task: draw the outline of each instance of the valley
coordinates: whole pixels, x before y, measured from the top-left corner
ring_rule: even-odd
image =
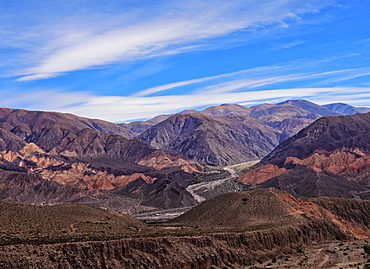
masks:
[[[263,104],[248,108],[240,105],[225,104],[198,111],[193,110],[128,124],[117,124],[60,113],[11,109],[0,109],[0,227],[0,264],[1,268],[92,268],[213,268],[366,268],[370,256],[363,252],[369,244],[370,232],[370,165],[369,114],[347,105],[334,105],[322,106],[303,100],[291,100],[275,104]]]

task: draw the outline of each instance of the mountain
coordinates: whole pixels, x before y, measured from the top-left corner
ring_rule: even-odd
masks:
[[[160,122],[154,126],[140,127],[144,132],[136,137],[154,147],[184,155],[201,163],[219,166],[234,164],[258,159],[263,157],[267,154],[280,142],[290,137],[320,117],[328,115],[341,115],[326,108],[305,100],[291,100],[276,104],[263,104],[249,108],[235,104],[224,104],[207,108],[201,111],[192,110],[170,116],[160,117]]]
[[[126,138],[120,134],[131,131],[118,125],[98,120],[92,120],[75,116],[70,114],[10,109],[0,109],[0,179],[1,183],[0,192],[1,199],[25,203],[41,204],[46,203],[56,204],[63,203],[83,203],[96,206],[109,208],[113,210],[129,212],[133,210],[140,210],[155,206],[164,207],[181,207],[195,204],[195,200],[186,190],[188,183],[193,179],[190,173],[202,171],[203,167],[194,161],[182,156],[154,148],[140,140]],[[136,181],[146,191],[140,196],[140,190],[132,189],[136,196],[134,200],[130,197],[131,193],[125,192],[125,197],[113,191]],[[166,193],[171,192],[178,193],[179,200],[174,202],[166,200],[174,198]],[[156,201],[161,198],[162,204]],[[173,167],[167,171],[166,167]]]
[[[369,179],[370,169],[370,138],[369,134],[370,128],[370,113],[333,117],[322,117],[289,139],[283,142],[273,151],[263,159],[257,167],[249,171],[239,178],[238,181],[264,188],[273,187],[285,190],[297,197],[318,197],[322,196],[370,199],[370,183]]]
[[[223,105],[210,107],[198,112],[194,111],[195,112],[199,113],[216,117],[235,116],[249,116],[249,114],[251,110],[251,108],[250,108],[236,104],[221,104]]]
[[[328,198],[324,199],[322,198],[305,200],[295,198],[286,192],[272,188],[266,189],[259,189],[251,191],[225,194],[211,199],[204,202],[171,221],[172,223],[202,227],[214,228],[218,227],[244,229],[252,229],[258,227],[268,228],[290,226],[304,226],[312,232],[314,226],[329,230],[332,236],[342,237],[346,233],[348,237],[354,236],[359,238],[370,236],[370,201],[359,201],[348,199]]]
[[[370,113],[365,114],[361,114],[333,117],[324,117],[319,119],[309,126],[302,130],[298,134],[283,142],[267,156],[261,161],[261,164],[272,163],[280,163],[288,157],[294,157],[303,158],[311,154],[316,150],[321,150],[332,151],[341,148],[359,148],[367,151],[370,150]]]
[[[133,138],[137,136],[145,131],[155,125],[155,124],[145,121],[133,121],[135,122],[126,123],[122,123],[118,124],[118,125],[128,129],[133,134],[129,136],[129,138]]]
[[[249,116],[269,126],[274,128],[278,131],[282,133],[282,138],[280,142],[290,137],[295,134],[302,129],[307,126],[315,120],[321,117],[322,115],[306,110],[295,105],[296,103],[300,104],[300,102],[295,102],[287,102],[275,104],[265,104],[254,106],[250,112]],[[316,105],[307,101],[306,105],[311,104],[315,107]]]
[[[322,116],[338,116],[342,114],[330,110],[325,107],[324,107],[308,101],[306,100],[299,99],[297,100],[288,100],[284,102],[279,103],[279,105],[289,104],[299,108],[303,109],[312,113],[318,114]]]
[[[231,116],[219,117],[209,116],[198,113],[180,113],[172,116],[147,130],[139,136],[137,138],[157,148],[184,155],[191,159],[207,164],[217,166],[244,162],[261,158],[271,151],[279,143],[280,134],[272,128],[246,116]]]
[[[115,134],[127,137],[133,137],[133,133],[128,128],[106,121],[95,119],[84,118],[72,114],[52,112],[36,111],[29,111],[21,109],[16,109],[0,108],[0,128],[15,134],[24,139],[31,135],[32,132],[51,127],[62,130],[67,125],[69,129],[82,130],[86,128],[93,130],[110,134]]]
[[[346,104],[342,103],[334,103],[325,105],[322,106],[332,111],[339,113],[343,115],[352,115],[358,113],[365,113],[370,112],[370,108],[366,108],[356,107]]]

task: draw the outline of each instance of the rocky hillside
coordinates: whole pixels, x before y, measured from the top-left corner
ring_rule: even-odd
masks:
[[[145,224],[128,216],[97,208],[81,205],[33,206],[0,201],[0,210],[1,216],[0,225],[1,229],[0,238],[1,245],[10,245],[20,243],[30,243],[37,244],[51,242],[64,242],[80,240],[93,240],[120,237],[136,234],[139,229],[149,229]]]
[[[298,197],[317,197],[324,196],[370,199],[370,183],[369,179],[370,167],[370,139],[369,135],[370,125],[370,114],[357,114],[348,116],[328,117],[323,117],[301,131],[296,135],[280,144],[276,149],[261,161],[259,167],[249,171],[237,180],[264,188],[273,187],[285,190]]]
[[[112,210],[127,212],[134,212],[138,210],[147,210],[153,208],[169,208],[189,206],[195,205],[195,201],[186,188],[193,178],[190,174],[184,171],[188,169],[192,172],[192,168],[180,158],[175,160],[171,155],[162,154],[158,156],[152,155],[147,161],[156,165],[158,169],[102,155],[94,158],[86,157],[71,157],[50,155],[45,153],[35,145],[29,144],[19,153],[6,151],[0,152],[0,199],[24,203],[40,205],[45,204],[75,203],[86,204],[94,206],[108,208]],[[177,198],[170,194],[177,193]],[[171,166],[167,169],[163,167]],[[31,153],[30,148],[34,149]],[[181,166],[184,170],[179,169]]]
[[[262,164],[271,163],[281,163],[288,157],[294,157],[303,158],[311,154],[316,150],[324,150],[329,152],[341,148],[345,148],[349,149],[358,148],[366,151],[370,151],[370,113],[358,114],[346,116],[330,117],[325,117],[321,118],[306,128],[301,131],[296,135],[280,144],[278,147],[261,161]]]
[[[128,217],[101,210],[80,206],[34,207],[0,202],[0,210],[3,217],[0,221],[6,239],[0,247],[0,267],[5,268],[57,268],[61,267],[70,268],[183,268],[264,268],[272,266],[276,259],[294,260],[296,254],[308,252],[311,244],[318,246],[318,242],[338,242],[356,239],[356,246],[360,239],[368,239],[370,235],[370,202],[344,199],[335,199],[329,198],[302,200],[294,198],[285,192],[271,189],[222,195],[201,204],[182,216],[176,219],[176,223],[169,223],[164,226],[149,227]],[[316,260],[310,265],[306,259],[306,265],[312,268],[320,268],[326,261]],[[105,236],[108,240],[95,240]],[[32,238],[28,242],[23,238]],[[356,263],[361,262],[357,256]]]
[[[238,229],[242,228],[247,229],[259,227],[279,227],[287,225],[306,225],[315,223],[320,226],[323,222],[328,227],[332,227],[337,230],[338,234],[342,233],[351,235],[360,238],[366,238],[370,236],[370,227],[369,223],[370,219],[370,201],[359,201],[344,199],[319,199],[317,204],[315,199],[305,200],[296,199],[291,195],[286,192],[272,188],[266,189],[259,189],[251,191],[225,194],[208,200],[173,220],[173,222],[187,225],[205,227],[226,227]],[[355,212],[348,212],[351,207],[356,208]],[[332,207],[330,203],[336,203]],[[343,208],[339,205],[343,204]]]
[[[146,122],[130,123],[137,133],[142,132],[137,138],[146,142],[157,148],[163,149],[187,156],[191,159],[210,165],[227,165],[259,159],[269,153],[279,143],[294,135],[317,119],[323,116],[338,116],[343,114],[335,111],[338,105],[321,106],[305,100],[290,100],[281,103],[273,104],[261,104],[250,108],[235,104],[224,104],[207,108],[201,111],[189,110],[173,115],[162,115]],[[347,113],[360,111],[361,109],[347,105]]]
[[[63,203],[81,203],[108,208],[114,210],[128,212],[150,208],[177,207],[194,205],[195,201],[185,189],[192,178],[191,174],[199,172],[204,168],[197,163],[183,156],[156,149],[140,140],[125,138],[122,134],[132,136],[132,132],[127,128],[112,123],[78,117],[70,114],[10,109],[0,109],[0,199],[19,202],[39,204],[48,203],[54,204]],[[178,192],[179,199],[174,199],[167,192]]]
[[[246,116],[234,116],[218,117],[208,116],[198,113],[181,113],[172,116],[142,133],[138,138],[148,143],[156,148],[161,148],[171,152],[179,153],[199,162],[212,165],[224,165],[258,159],[264,156],[272,150],[279,143],[280,134],[272,128]]]
[[[93,130],[106,133],[121,135],[130,138],[134,136],[134,135],[128,128],[109,122],[101,120],[80,117],[72,114],[40,111],[31,111],[20,109],[16,109],[0,108],[0,125],[1,129],[12,133],[29,142],[35,142],[29,140],[31,135],[36,136],[35,132],[42,130],[64,130],[62,129],[82,130],[87,128]]]

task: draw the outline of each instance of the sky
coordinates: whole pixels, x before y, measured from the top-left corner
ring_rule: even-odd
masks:
[[[236,103],[247,106],[279,102],[289,99],[304,99],[320,104],[341,102],[356,106],[370,106],[370,2],[357,0],[159,0],[154,1],[144,0],[0,0],[0,107],[63,112],[115,122],[125,122],[148,119],[161,114],[170,114],[189,109],[200,109],[225,103]]]

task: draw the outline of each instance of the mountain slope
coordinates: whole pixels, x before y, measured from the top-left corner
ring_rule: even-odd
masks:
[[[29,111],[21,109],[16,109],[0,108],[0,120],[1,128],[14,133],[24,139],[36,130],[53,127],[57,129],[62,129],[66,126],[75,130],[81,130],[87,128],[101,132],[121,135],[127,137],[133,137],[133,135],[129,129],[125,127],[109,122],[101,120],[85,118],[70,114],[53,112],[35,111]]]
[[[333,117],[322,117],[292,137],[281,144],[261,161],[258,167],[247,172],[237,180],[241,182],[263,188],[273,187],[285,190],[297,197],[318,197],[322,196],[355,198],[360,199],[370,199],[370,182],[369,178],[370,170],[370,113]]]
[[[246,228],[255,229],[261,227],[267,228],[289,226],[307,226],[310,231],[315,230],[315,226],[328,231],[334,235],[342,237],[346,234],[351,237],[366,238],[370,236],[370,201],[356,201],[348,199],[312,199],[308,200],[298,199],[283,191],[272,188],[266,189],[259,189],[251,191],[225,194],[211,199],[204,202],[171,221],[176,223],[202,227],[233,227],[239,229]],[[356,212],[351,212],[350,208],[357,208]],[[333,205],[334,201],[338,206]]]
[[[306,100],[299,99],[297,100],[290,100],[283,102],[279,103],[279,105],[289,104],[299,108],[303,109],[312,113],[318,114],[322,116],[338,116],[342,114],[330,110],[325,107],[324,107],[308,101]]]
[[[363,111],[361,108],[359,109],[353,106],[347,105],[349,104],[339,103],[334,103],[325,105],[322,106],[332,111],[339,113],[343,115],[352,115],[357,113],[361,113],[370,112],[368,111]]]
[[[127,129],[115,124],[96,120],[86,119],[69,114],[9,109],[0,109],[0,170],[1,183],[0,192],[0,198],[18,202],[39,204],[46,203],[56,204],[61,203],[85,203],[91,205],[104,207],[120,211],[132,211],[133,207],[139,210],[150,206],[181,207],[195,204],[195,201],[186,190],[192,172],[198,172],[203,169],[201,165],[183,156],[156,149],[140,140],[127,138],[119,134],[111,134],[115,132],[123,134]],[[135,181],[142,182],[146,191],[142,197],[132,200],[128,192],[125,197],[112,191],[123,187]],[[156,171],[167,167],[173,167],[174,171],[182,171],[174,176],[168,177],[164,172]],[[172,203],[173,197],[165,194],[169,192],[178,193],[179,201]],[[162,203],[156,202],[162,194]],[[161,182],[161,187],[156,186]],[[152,184],[158,179],[158,183]]]
[[[370,151],[370,113],[365,114],[359,114],[346,116],[330,117],[324,117],[319,119],[312,124],[281,144],[261,161],[261,164],[273,163],[279,163],[284,162],[285,158],[290,157],[294,157],[303,158],[311,154],[316,150],[320,149],[321,150],[332,151],[341,148],[358,148]]]
[[[206,164],[215,165],[224,165],[258,159],[265,155],[278,144],[280,134],[273,129],[251,118],[244,116],[238,116],[216,117],[208,116],[197,113],[189,114],[176,114],[149,129],[137,137],[155,147],[182,154],[192,159]]]

